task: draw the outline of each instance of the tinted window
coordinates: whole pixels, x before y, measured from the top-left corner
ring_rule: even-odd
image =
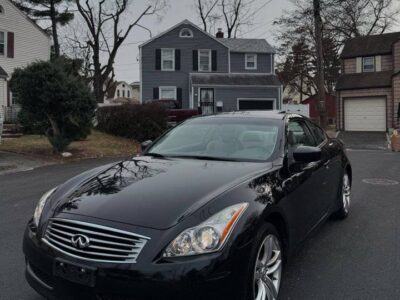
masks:
[[[327,137],[326,136],[325,132],[321,128],[314,124],[310,122],[308,123],[313,133],[317,143],[317,145],[319,145],[325,141]]]
[[[307,126],[304,122],[295,120],[291,120],[288,125],[288,141],[289,145],[294,146],[302,145],[309,146],[315,146],[315,142],[308,130]]]

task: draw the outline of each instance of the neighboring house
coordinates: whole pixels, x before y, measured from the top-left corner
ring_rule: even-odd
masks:
[[[218,111],[227,111],[261,109],[280,109],[282,89],[274,70],[274,49],[263,39],[229,39],[223,38],[223,34],[220,30],[215,37],[205,32],[189,21],[185,20],[140,46],[141,78],[141,96],[142,102],[150,101],[154,99],[174,99],[180,101],[182,108],[201,108],[202,112],[206,114]]]
[[[350,131],[386,131],[390,128],[398,128],[400,124],[396,114],[399,109],[400,95],[400,32],[371,36],[358,37],[350,40],[346,43],[341,54],[342,64],[342,74],[337,82],[336,89],[338,98],[338,125],[339,129]]]
[[[136,82],[132,82],[130,85],[132,88],[132,98],[139,100],[141,102],[140,92],[140,88],[141,84],[140,81],[134,81]]]
[[[328,94],[330,93],[326,93],[325,104],[327,115],[328,125],[332,125],[336,124],[336,112],[337,108],[336,103],[336,97],[333,95]],[[302,101],[302,104],[309,104],[309,116],[313,121],[317,122],[319,117],[318,108],[318,102],[319,100],[318,95],[314,95]]]
[[[49,35],[39,27],[14,5],[8,0],[0,0],[0,107],[5,106],[10,106],[13,104],[12,95],[8,86],[8,82],[15,68],[23,67],[37,60],[49,60],[51,44]]]
[[[109,90],[106,95],[105,103],[124,103],[133,102],[138,103],[139,99],[135,97],[134,96],[134,91],[131,85],[124,81],[117,81],[119,82],[115,82]]]

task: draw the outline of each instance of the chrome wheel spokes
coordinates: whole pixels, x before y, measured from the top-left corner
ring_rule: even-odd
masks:
[[[346,213],[349,211],[351,195],[351,188],[349,176],[346,173],[343,178],[343,185],[342,194],[343,204],[343,208]]]
[[[270,300],[277,299],[281,280],[282,264],[282,256],[279,242],[276,236],[269,234],[264,240],[259,249],[256,264],[254,278],[254,294],[255,300]]]

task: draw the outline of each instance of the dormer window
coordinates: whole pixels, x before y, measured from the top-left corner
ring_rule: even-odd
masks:
[[[1,5],[0,6],[0,15],[5,13],[4,7]]]
[[[256,70],[257,68],[257,55],[255,54],[245,54],[245,69],[248,70]]]
[[[179,36],[179,37],[184,38],[193,38],[193,34],[192,30],[191,30],[187,28],[184,28],[180,31]]]
[[[363,57],[362,64],[362,68],[363,72],[374,72],[375,70],[375,57]]]

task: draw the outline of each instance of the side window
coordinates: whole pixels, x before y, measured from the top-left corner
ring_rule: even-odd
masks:
[[[289,145],[293,147],[301,145],[308,146],[315,146],[315,142],[308,129],[305,123],[301,121],[294,120],[290,120],[292,121],[289,121],[288,128],[287,137]]]
[[[319,145],[324,142],[327,138],[327,137],[323,129],[322,129],[318,126],[310,122],[308,122],[308,124],[312,131],[316,140],[317,145]]]

